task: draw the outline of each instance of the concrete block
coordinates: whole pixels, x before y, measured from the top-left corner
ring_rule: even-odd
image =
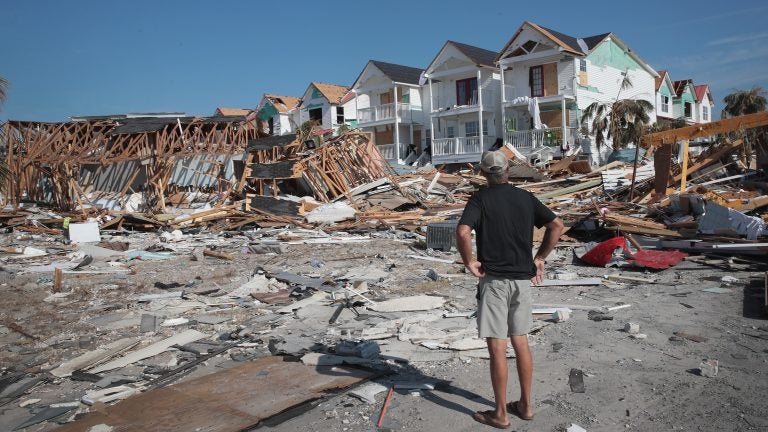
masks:
[[[718,360],[710,359],[706,359],[701,362],[699,367],[701,376],[712,378],[717,376],[719,369],[719,364]]]
[[[640,330],[639,324],[629,322],[625,324],[624,331],[630,334],[637,334],[641,331]]]
[[[563,309],[559,309],[552,313],[552,319],[556,322],[561,322],[566,321],[570,319],[570,311],[568,310]]]

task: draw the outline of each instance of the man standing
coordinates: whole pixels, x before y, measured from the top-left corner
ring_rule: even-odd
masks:
[[[473,413],[473,419],[481,423],[502,429],[510,427],[507,411],[525,420],[533,420],[531,393],[533,364],[527,337],[532,325],[531,285],[537,285],[543,280],[545,260],[556,244],[563,230],[563,222],[532,194],[508,183],[508,160],[501,151],[487,151],[482,154],[480,166],[489,186],[475,192],[467,203],[456,231],[458,249],[466,267],[473,275],[479,278],[477,323],[480,337],[486,339],[490,357],[490,374],[497,409]],[[508,336],[514,348],[521,393],[518,401],[506,404],[508,369],[506,354]],[[534,258],[532,240],[534,227],[546,227],[543,241]],[[471,232],[476,231],[477,259],[472,255]]]

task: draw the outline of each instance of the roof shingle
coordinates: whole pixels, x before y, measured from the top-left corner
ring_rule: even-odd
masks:
[[[372,60],[370,62],[389,78],[395,82],[418,85],[423,70],[421,69],[407,66]]]

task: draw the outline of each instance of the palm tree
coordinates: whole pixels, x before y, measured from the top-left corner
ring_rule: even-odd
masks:
[[[765,111],[768,104],[766,90],[759,86],[754,86],[749,90],[738,90],[726,96],[723,100],[725,105],[721,113],[722,118],[733,117]],[[763,159],[768,159],[768,128],[749,129],[743,134],[739,134],[745,139],[745,143],[739,150],[739,154],[746,167],[750,167],[755,147],[758,151],[758,160]]]
[[[756,113],[766,110],[767,103],[766,94],[766,90],[759,86],[755,86],[748,90],[738,90],[726,96],[723,100],[725,104],[721,114],[724,118]]]
[[[583,126],[589,126],[591,121],[591,128],[598,146],[606,144],[606,139],[612,139],[614,151],[627,146],[629,142],[639,143],[640,138],[650,121],[650,114],[654,108],[652,104],[646,100],[623,99],[610,103],[594,102],[585,109],[581,122]]]
[[[2,77],[0,77],[0,106],[3,106],[2,105],[6,99],[7,95],[7,93],[8,81]]]

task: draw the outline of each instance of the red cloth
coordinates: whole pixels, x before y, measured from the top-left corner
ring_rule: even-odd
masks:
[[[675,250],[666,251],[662,250],[641,250],[635,253],[631,253],[623,236],[618,236],[600,243],[581,257],[582,261],[596,266],[605,267],[611,260],[616,249],[619,248],[623,249],[627,262],[636,266],[641,267],[660,270],[669,268],[677,264],[689,254]]]

